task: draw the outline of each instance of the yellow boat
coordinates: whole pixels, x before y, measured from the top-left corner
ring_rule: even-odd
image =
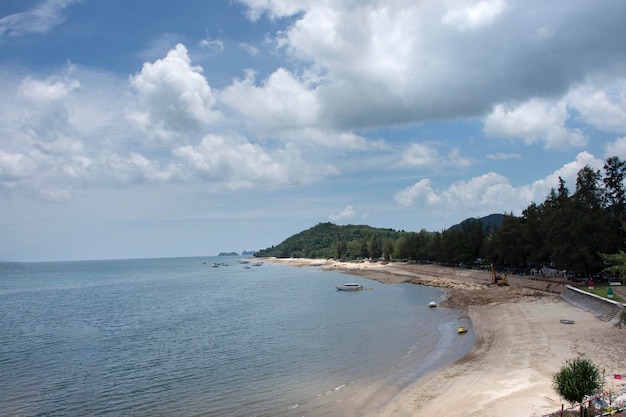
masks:
[[[459,335],[460,334],[465,333],[469,330],[465,327],[459,327],[458,330]]]

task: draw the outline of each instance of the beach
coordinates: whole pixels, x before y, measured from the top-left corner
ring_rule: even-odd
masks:
[[[511,285],[504,287],[489,286],[490,272],[459,268],[401,263],[341,262],[326,260],[265,258],[266,261],[304,267],[316,267],[329,270],[337,270],[388,283],[408,282],[445,288],[448,295],[441,305],[466,311],[472,322],[472,328],[476,335],[476,343],[471,352],[456,362],[417,380],[392,398],[380,410],[372,410],[371,417],[428,417],[441,416],[522,417],[541,416],[560,410],[563,403],[552,387],[552,377],[568,359],[584,356],[592,360],[605,374],[604,391],[618,391],[626,389],[626,381],[614,379],[613,374],[626,374],[626,329],[618,329],[610,322],[604,322],[588,312],[569,304],[557,295],[518,286],[513,278]],[[575,324],[561,324],[560,319],[574,320]]]

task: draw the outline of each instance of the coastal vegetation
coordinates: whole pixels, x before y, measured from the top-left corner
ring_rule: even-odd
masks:
[[[511,214],[497,214],[478,219],[471,218],[442,231],[399,231],[360,225],[339,226],[331,223],[321,223],[289,238],[277,245],[257,252],[255,256],[330,258],[341,260],[371,259],[376,260],[406,260],[418,262],[433,262],[454,265],[496,264],[499,268],[520,271],[546,267],[582,277],[592,277],[603,272],[617,273],[623,281],[626,277],[626,255],[623,251],[626,230],[623,226],[626,213],[626,164],[617,157],[610,157],[605,161],[603,173],[587,165],[578,172],[574,192],[570,191],[565,181],[560,177],[558,188],[553,188],[542,203],[533,202],[518,216]]]
[[[591,360],[583,357],[567,360],[561,368],[553,377],[554,388],[558,395],[560,396],[572,405],[580,404],[580,415],[584,416],[584,401],[586,397],[590,396],[600,389],[602,385],[602,379],[599,367],[594,364]]]

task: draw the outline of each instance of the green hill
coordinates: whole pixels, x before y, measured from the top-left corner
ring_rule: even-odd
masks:
[[[481,256],[479,245],[483,238],[489,236],[502,225],[504,215],[493,214],[479,219],[471,218],[453,226],[442,232],[428,232],[424,230],[417,232],[396,231],[392,229],[376,228],[365,225],[351,225],[341,226],[330,223],[322,223],[292,236],[279,244],[256,252],[253,256],[260,257],[294,258],[339,259],[409,259],[417,261],[470,262]],[[478,228],[480,237],[478,240],[474,237]]]
[[[384,256],[384,245],[393,253],[393,244],[407,232],[390,229],[375,228],[364,225],[353,225],[339,226],[329,222],[319,224],[309,229],[292,236],[276,246],[257,251],[254,256],[261,257],[277,257],[281,258],[288,257],[353,259],[370,257],[370,254]]]

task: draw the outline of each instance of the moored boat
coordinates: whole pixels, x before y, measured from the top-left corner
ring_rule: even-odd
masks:
[[[458,330],[459,335],[460,334],[465,333],[469,330],[465,327],[459,327]]]
[[[347,283],[340,286],[336,286],[337,290],[344,291],[356,291],[363,290],[363,286],[362,286],[357,283]]]
[[[428,305],[429,307],[430,308],[437,307],[437,303],[433,300],[431,300]]]

